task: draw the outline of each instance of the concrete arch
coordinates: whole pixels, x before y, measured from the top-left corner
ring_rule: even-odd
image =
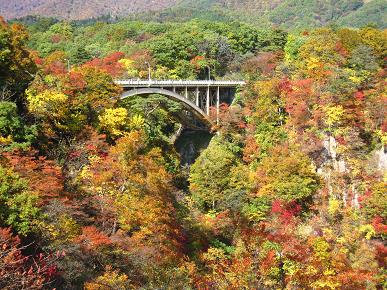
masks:
[[[213,124],[206,113],[197,106],[194,103],[180,95],[172,91],[159,88],[137,88],[125,92],[121,95],[121,99],[123,99],[134,96],[139,95],[144,95],[157,94],[165,96],[182,104],[184,108],[193,114],[197,118],[207,126],[211,128]]]

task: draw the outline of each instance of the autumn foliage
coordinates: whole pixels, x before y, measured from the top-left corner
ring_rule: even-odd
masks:
[[[195,20],[185,23],[146,23],[135,21],[83,24],[40,19],[28,27],[32,34],[29,43],[27,30],[19,24],[8,24],[0,18],[0,289],[349,289],[385,289],[387,212],[385,175],[387,134],[385,79],[386,32],[370,26],[359,29],[328,27],[309,30],[301,33],[279,29],[260,29],[248,24]],[[164,96],[153,95],[120,99],[123,90],[113,80],[120,78],[147,79],[150,69],[151,79],[246,79],[246,85],[237,89],[232,102],[225,97],[219,108],[210,107],[211,132],[188,130],[186,126],[197,128],[201,125],[194,114],[185,111],[185,107]]]

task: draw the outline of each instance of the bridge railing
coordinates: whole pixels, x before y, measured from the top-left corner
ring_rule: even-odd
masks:
[[[221,81],[213,80],[151,80],[129,79],[123,80],[117,80],[113,81],[118,85],[124,86],[155,86],[159,87],[166,86],[164,87],[171,86],[227,86],[242,86],[247,83],[244,81],[237,81],[219,80]]]

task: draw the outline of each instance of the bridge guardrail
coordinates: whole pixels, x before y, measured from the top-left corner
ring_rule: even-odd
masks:
[[[114,82],[119,85],[124,86],[242,86],[247,83],[244,81],[227,81],[205,80],[151,80],[129,79],[124,80],[115,80]]]

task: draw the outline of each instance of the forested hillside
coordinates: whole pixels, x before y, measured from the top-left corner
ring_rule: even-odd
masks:
[[[224,19],[242,20],[262,26],[263,25],[267,26],[276,25],[284,28],[297,29],[309,27],[317,27],[335,23],[352,27],[360,27],[372,22],[382,28],[386,28],[387,4],[386,0],[373,0],[369,1],[359,0],[335,0],[331,1],[311,0],[277,0],[273,1],[261,0],[245,0],[241,1],[225,0],[203,0],[199,1],[183,0],[179,4],[160,12],[156,10],[154,19],[183,19],[198,18],[215,20]]]
[[[153,1],[131,0],[90,0],[86,1],[78,0],[6,0],[0,0],[0,12],[6,19],[24,17],[24,16],[33,15],[50,16],[68,20],[73,19],[86,19],[109,15],[114,16],[123,16],[134,13],[153,11],[160,10],[170,7],[178,2],[177,0],[159,0]]]
[[[276,0],[272,1],[264,0],[158,0],[151,1],[107,0],[80,1],[66,0],[62,1],[34,0],[0,0],[0,13],[7,19],[24,17],[30,15],[49,16],[69,20],[75,20],[104,17],[114,20],[118,17],[128,17],[140,20],[169,21],[188,21],[197,18],[214,21],[225,20],[243,21],[267,27],[273,26],[279,26],[283,28],[298,29],[324,26],[328,24],[337,24],[352,27],[360,27],[372,23],[381,28],[386,28],[387,10],[387,0],[381,0]]]
[[[373,26],[352,29],[335,26],[291,32],[276,28],[264,28],[240,22],[222,22],[198,19],[182,23],[172,22],[161,23],[124,20],[116,23],[99,22],[84,25],[43,18],[29,22],[28,26],[0,21],[0,289],[9,289],[349,289],[386,289],[386,244],[387,224],[386,171],[387,167],[386,70],[387,33]],[[231,105],[222,104],[219,122],[211,128],[214,137],[191,166],[182,166],[174,141],[182,128],[172,113],[184,110],[181,105],[160,95],[119,100],[122,90],[112,79],[123,78],[147,79],[149,64],[153,79],[205,79],[210,67],[212,79],[247,80]],[[284,0],[277,8],[286,6]]]

